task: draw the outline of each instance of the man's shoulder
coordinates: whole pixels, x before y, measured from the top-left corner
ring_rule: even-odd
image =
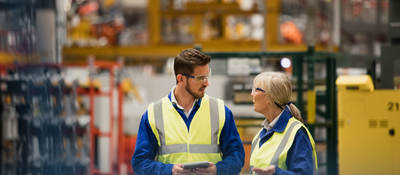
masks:
[[[161,103],[164,99],[168,98],[168,96],[164,96],[166,97],[163,97],[155,101],[153,101],[147,106],[150,107],[152,105],[159,103]],[[169,98],[169,100],[170,100],[170,99]]]

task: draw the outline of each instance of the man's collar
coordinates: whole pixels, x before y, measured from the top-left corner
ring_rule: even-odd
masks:
[[[175,97],[174,93],[175,87],[176,89],[176,84],[174,87],[173,86],[169,95],[170,99],[172,103],[173,104],[177,106],[179,108],[183,110],[184,108],[178,104],[178,103]]]
[[[173,105],[175,105],[179,108],[183,110],[184,108],[178,104],[178,103],[175,97],[174,93],[175,87],[176,89],[176,85],[174,86],[173,86],[168,96],[168,97]],[[199,105],[201,101],[201,97],[200,99],[195,99],[194,103],[195,105]]]

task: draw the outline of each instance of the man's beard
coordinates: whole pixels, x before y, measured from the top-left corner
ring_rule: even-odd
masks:
[[[189,94],[190,94],[196,99],[198,99],[204,96],[204,94],[200,96],[201,95],[198,95],[190,89],[189,83],[187,83],[185,87],[185,88]]]

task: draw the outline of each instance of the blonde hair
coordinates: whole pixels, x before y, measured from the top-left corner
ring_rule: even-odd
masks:
[[[293,103],[289,103],[291,102],[292,92],[292,87],[290,79],[284,73],[280,72],[265,72],[258,74],[254,79],[253,83],[255,87],[259,87],[263,89],[266,93],[270,95],[271,99],[279,106],[283,109],[286,105],[288,106],[291,113],[295,118],[304,123],[299,110]]]

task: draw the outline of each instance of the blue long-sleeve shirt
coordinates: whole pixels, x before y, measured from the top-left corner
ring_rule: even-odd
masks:
[[[275,175],[312,175],[314,170],[313,157],[313,152],[312,148],[307,132],[305,128],[301,128],[296,133],[294,141],[292,145],[288,151],[286,162],[287,170],[284,170],[278,167],[276,167]],[[272,129],[268,131],[265,129],[262,130],[260,134],[260,147],[267,141],[271,138],[274,132],[283,132],[287,125],[288,121],[292,116],[287,108],[285,108],[282,114]]]
[[[143,174],[147,175],[152,174],[172,174],[172,170],[173,164],[166,164],[156,161],[155,160],[158,148],[157,141],[148,121],[147,110],[142,116],[137,137],[137,140],[134,154],[131,161],[134,172],[139,175]],[[225,174],[230,175],[239,174],[244,163],[244,157],[245,155],[243,145],[237,130],[231,110],[225,106],[225,123],[220,136],[220,147],[222,154],[222,161],[216,163],[217,170],[217,174]],[[189,115],[189,117],[186,116],[183,110],[174,105],[175,108],[185,122],[189,131],[191,122],[201,103],[201,99],[194,104],[192,111]],[[171,101],[171,93],[167,96]]]

